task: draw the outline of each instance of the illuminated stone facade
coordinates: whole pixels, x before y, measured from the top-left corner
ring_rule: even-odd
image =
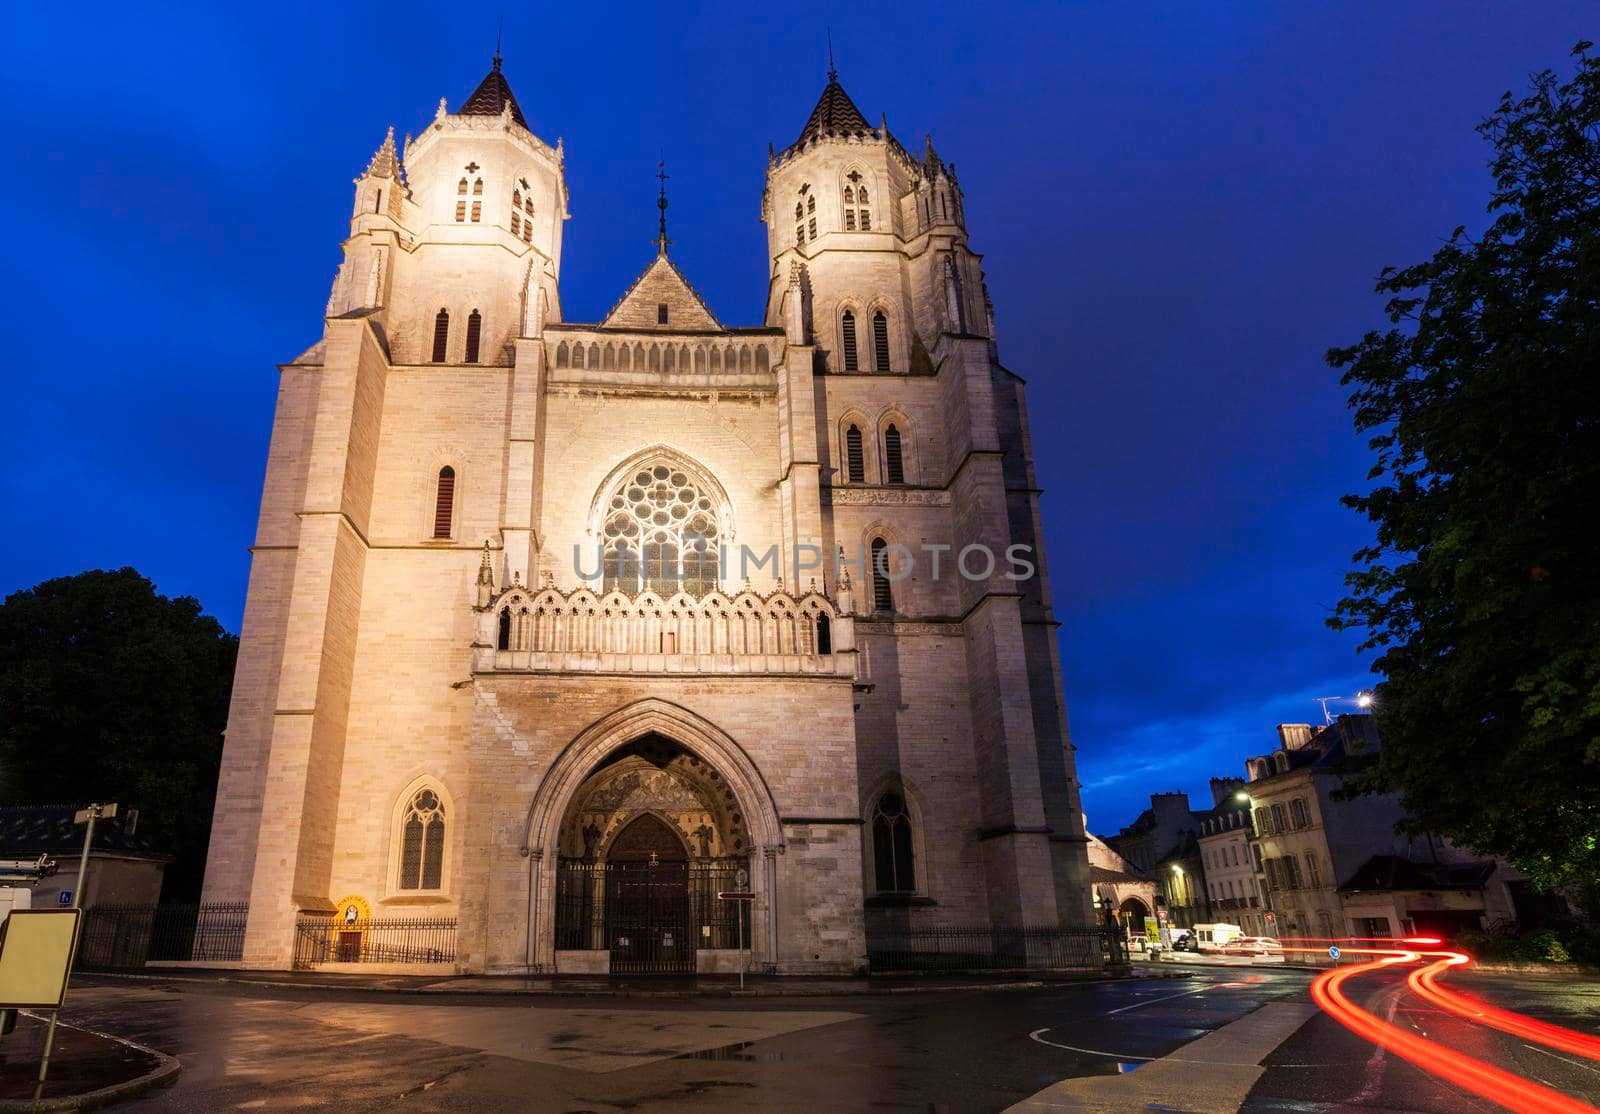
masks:
[[[282,368],[204,897],[250,903],[244,963],[279,968],[293,962],[296,919],[360,896],[378,917],[457,917],[457,967],[472,971],[728,968],[828,973],[861,969],[873,941],[912,926],[1080,925],[1091,919],[1088,865],[1062,691],[1021,381],[999,365],[980,260],[969,248],[959,182],[930,146],[920,158],[864,119],[832,77],[797,142],[770,156],[763,200],[772,276],[763,324],[726,327],[680,274],[663,243],[603,321],[568,323],[560,300],[566,153],[532,133],[498,62],[471,98],[398,147],[390,134],[361,175],[321,340]],[[754,894],[745,923],[708,904],[695,880]],[[641,906],[656,920],[623,931],[616,910]],[[888,578],[859,558],[883,547]],[[945,546],[936,576],[923,545]]]

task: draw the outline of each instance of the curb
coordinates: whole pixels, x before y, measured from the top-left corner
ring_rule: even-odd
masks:
[[[149,1047],[116,1035],[58,1020],[58,1027],[70,1028],[109,1040],[154,1057],[159,1061],[157,1067],[143,1076],[80,1094],[33,1100],[0,1099],[0,1114],[92,1110],[172,1083],[181,1070],[181,1064],[176,1058]],[[33,1011],[23,1011],[29,1016],[39,1019]]]
[[[490,998],[543,997],[679,999],[696,998],[760,998],[880,996],[920,993],[1033,990],[1048,987],[1141,979],[1167,979],[1195,977],[1191,970],[1087,977],[930,985],[920,984],[839,987],[793,986],[760,986],[740,990],[737,986],[681,989],[562,987],[494,987],[380,986],[218,976],[211,977],[123,972],[84,972],[86,977],[157,983],[184,983],[304,991],[349,991],[422,997],[450,995]]]

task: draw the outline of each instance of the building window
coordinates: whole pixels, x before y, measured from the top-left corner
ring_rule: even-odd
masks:
[[[890,355],[887,320],[884,312],[880,310],[874,313],[872,321],[873,346],[875,370],[881,373],[890,371]]]
[[[445,841],[445,809],[436,792],[428,787],[418,791],[412,799],[403,821],[399,889],[404,890],[438,890],[442,888],[442,871]]]
[[[856,326],[853,312],[846,310],[841,318],[841,346],[843,354],[843,366],[845,371],[852,372],[859,370],[856,337]]]
[[[481,315],[475,307],[470,313],[467,322],[465,349],[465,363],[478,363],[481,331]]]
[[[455,221],[460,222],[466,221],[467,207],[467,197],[469,186],[467,179],[463,178],[458,182],[457,199],[455,209]]]
[[[697,597],[720,587],[718,510],[708,485],[671,463],[664,461],[641,467],[625,479],[610,495],[604,527],[603,589],[636,593],[644,586],[664,596],[681,589]]]
[[[508,607],[501,609],[499,615],[497,641],[497,650],[510,650],[512,621],[511,613]]]
[[[1274,833],[1271,813],[1268,807],[1264,806],[1255,810],[1255,820],[1257,832],[1262,835],[1269,835]]]
[[[853,424],[847,428],[845,439],[846,449],[847,481],[853,483],[864,483],[864,459],[862,434],[859,427]]]
[[[1280,803],[1271,805],[1272,823],[1274,832],[1283,832],[1288,830],[1286,823],[1285,811],[1283,805]]]
[[[657,309],[657,323],[660,325],[665,325],[669,323],[669,306],[665,303],[659,303]]]
[[[875,538],[871,543],[869,549],[871,561],[872,588],[874,611],[891,612],[894,610],[892,584],[889,574],[888,548],[884,538]]]
[[[521,212],[522,198],[520,190],[514,188],[511,208],[510,223],[511,234],[514,238],[520,236],[522,216]]]
[[[452,467],[446,466],[440,469],[437,479],[435,515],[432,536],[436,539],[448,539],[452,537],[455,473]]]
[[[1321,888],[1320,873],[1317,859],[1314,851],[1306,851],[1305,856],[1306,876],[1307,884],[1312,888]]]
[[[479,178],[474,181],[472,189],[473,199],[471,205],[471,222],[475,223],[480,222],[482,209],[483,180]]]
[[[432,362],[442,363],[446,360],[448,348],[449,314],[446,309],[442,308],[436,316],[432,350]]]
[[[1290,814],[1292,827],[1298,830],[1308,826],[1308,815],[1305,800],[1301,798],[1296,798],[1290,801]]]
[[[914,893],[916,889],[911,821],[904,798],[898,793],[890,791],[881,795],[873,812],[872,823],[876,890],[880,893]]]
[[[868,190],[865,181],[859,171],[852,170],[847,176],[847,183],[843,190],[844,227],[848,231],[869,231],[871,227]]]
[[[885,463],[885,479],[888,484],[905,484],[902,452],[901,435],[896,425],[890,424],[886,429],[884,435]]]

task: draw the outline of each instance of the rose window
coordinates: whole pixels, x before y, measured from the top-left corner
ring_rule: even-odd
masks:
[[[681,589],[696,596],[718,588],[718,531],[716,506],[709,492],[686,472],[663,462],[639,469],[621,484],[609,498],[604,527],[604,589],[618,588],[631,594],[646,588],[665,596]]]

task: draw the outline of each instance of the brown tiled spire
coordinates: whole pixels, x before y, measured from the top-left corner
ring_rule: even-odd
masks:
[[[837,80],[837,74],[831,69],[829,79],[817,103],[795,143],[796,147],[826,135],[842,135],[871,134],[875,131]]]
[[[493,59],[491,71],[462,105],[457,114],[465,115],[499,116],[508,104],[511,117],[525,129],[529,126],[502,72],[502,60],[498,50]]]

